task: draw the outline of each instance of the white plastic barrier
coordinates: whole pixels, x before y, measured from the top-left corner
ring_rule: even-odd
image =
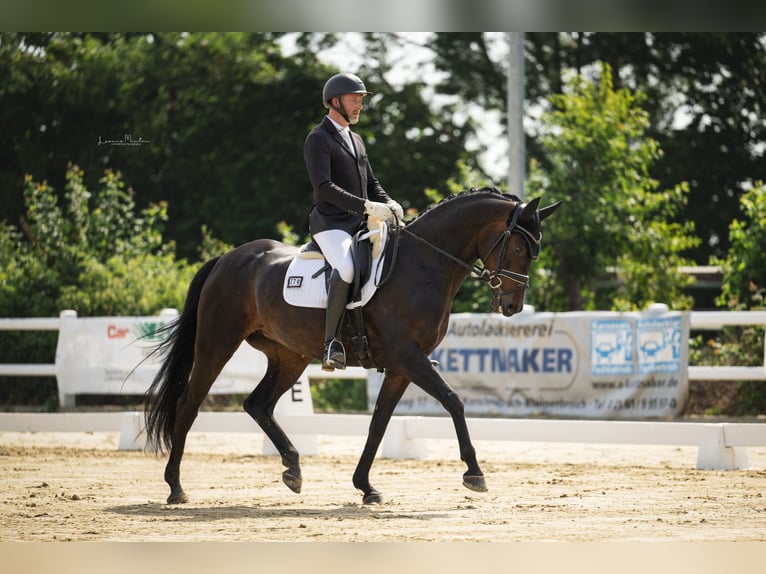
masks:
[[[230,413],[200,411],[191,432],[261,432],[256,422],[249,415],[240,412]],[[291,389],[282,396],[275,407],[275,417],[278,421],[287,416],[313,416],[313,407],[308,379],[304,373]],[[146,443],[146,433],[144,423],[144,412],[129,412],[123,414],[120,420],[120,434],[118,450],[144,450]],[[294,445],[303,455],[315,455],[319,453],[316,432],[308,432],[304,429],[298,429],[296,433],[290,437]],[[272,443],[264,433],[262,451],[264,455],[274,455],[279,454]]]
[[[717,331],[726,326],[766,326],[766,311],[729,311],[725,312],[713,311],[691,311],[691,330],[708,330]],[[689,380],[736,381],[751,380],[766,381],[766,335],[764,341],[763,361],[761,365],[749,367],[743,366],[688,366]]]
[[[693,446],[699,447],[695,468],[721,470],[744,469],[750,467],[746,447],[766,446],[766,424],[751,423],[651,422],[507,419],[467,418],[473,440],[615,444],[629,444]],[[95,432],[120,431],[120,448],[133,449],[141,445],[135,439],[143,430],[143,413],[135,412],[83,413],[0,413],[0,431],[71,432]],[[422,458],[428,455],[428,439],[456,439],[451,419],[444,417],[427,417],[393,416],[390,422],[380,453],[383,458]],[[291,439],[321,435],[366,436],[371,415],[337,414],[279,414],[275,417]],[[256,424],[247,414],[240,412],[200,412],[191,432],[261,433]],[[302,454],[315,454],[315,451],[303,449],[297,440],[293,440]]]
[[[618,444],[677,445],[698,446],[697,469],[745,469],[750,467],[746,447],[766,444],[766,425],[751,423],[705,423],[559,420],[499,419],[483,419],[471,418],[469,426],[473,440],[506,440],[543,442]],[[430,417],[398,417],[397,424],[403,428],[397,432],[407,441],[402,444],[402,455],[409,457],[410,452],[419,452],[423,447],[422,438],[454,438],[454,430],[449,419]],[[392,457],[398,458],[394,444],[387,453]]]

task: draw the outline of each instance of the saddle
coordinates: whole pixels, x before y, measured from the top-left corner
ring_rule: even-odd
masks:
[[[343,323],[348,330],[348,337],[351,343],[351,349],[360,365],[366,368],[376,368],[368,343],[362,311],[363,307],[372,297],[382,283],[384,270],[387,274],[391,264],[385,256],[390,234],[386,222],[369,218],[367,228],[361,229],[355,234],[352,249],[352,256],[354,263],[354,278],[351,285],[349,298]],[[303,246],[290,264],[286,273],[283,288],[283,297],[288,304],[305,307],[326,308],[328,280],[332,269],[325,260],[318,245],[313,240]]]
[[[352,249],[351,253],[354,265],[354,277],[351,284],[349,303],[362,302],[362,288],[372,276],[373,270],[373,260],[378,258],[380,251],[381,235],[378,231],[373,235],[365,229],[360,229],[353,237]],[[297,257],[306,260],[322,260],[323,266],[312,274],[312,278],[316,278],[322,273],[325,277],[325,286],[327,286],[332,268],[326,261],[319,245],[312,238],[308,243],[302,246]]]

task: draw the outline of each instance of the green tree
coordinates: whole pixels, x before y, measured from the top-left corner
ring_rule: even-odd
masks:
[[[274,235],[273,223],[281,218],[299,221],[306,213],[307,183],[300,147],[312,117],[312,94],[326,72],[316,61],[299,66],[282,56],[272,34],[83,34],[61,33],[43,36],[4,34],[0,57],[0,67],[11,71],[19,79],[6,89],[0,112],[10,129],[2,132],[11,152],[0,169],[13,181],[27,173],[62,188],[61,175],[68,161],[75,161],[90,175],[89,186],[98,183],[93,175],[108,167],[123,174],[140,192],[137,202],[142,206],[164,201],[169,209],[168,237],[177,241],[181,255],[193,256],[203,223],[228,242],[242,242],[256,235]],[[115,145],[111,142],[128,138],[141,145]],[[13,221],[18,216],[17,212],[1,212]],[[10,194],[11,187],[4,187],[0,193]]]
[[[739,215],[738,199],[744,183],[762,177],[763,147],[766,137],[762,92],[766,79],[766,36],[763,32],[747,33],[657,33],[556,32],[524,34],[526,108],[545,107],[548,96],[563,93],[567,75],[573,72],[585,74],[602,62],[608,63],[613,71],[615,88],[625,87],[645,94],[643,106],[649,117],[646,134],[657,141],[664,153],[652,165],[652,174],[662,188],[673,187],[677,181],[687,181],[689,185],[688,201],[683,213],[677,215],[676,220],[691,219],[703,240],[688,253],[698,264],[706,264],[711,254],[723,257],[728,248],[728,222]],[[498,36],[490,33],[435,33],[427,43],[436,53],[434,63],[445,76],[439,87],[440,93],[453,95],[501,113],[501,127],[506,125],[506,91],[507,63],[502,49],[497,49]],[[536,159],[546,170],[549,166],[541,140],[533,128],[528,130],[526,141],[527,157]]]
[[[721,266],[723,273],[722,291],[716,302],[719,307],[731,310],[766,309],[766,254],[763,249],[766,244],[766,186],[759,180],[747,188],[740,199],[742,218],[731,221],[729,228],[730,249],[724,259],[712,257],[711,263]],[[707,338],[699,335],[690,341],[690,361],[698,364],[757,366],[763,364],[764,326],[742,326],[738,327],[727,327],[713,337]],[[740,381],[737,385],[736,400],[725,410],[712,413],[740,416],[760,415],[766,412],[766,389],[761,381]]]
[[[63,201],[47,182],[37,182],[27,176],[24,192],[26,211],[20,229],[0,221],[0,316],[57,316],[61,309],[74,308],[80,315],[153,314],[163,307],[181,308],[193,268],[185,261],[175,259],[173,242],[163,242],[162,229],[167,219],[166,205],[151,205],[137,213],[131,190],[126,190],[120,174],[106,170],[97,192],[91,193],[83,183],[84,172],[78,167],[70,164],[66,174],[66,186]]]
[[[534,163],[527,186],[529,196],[545,195],[546,200],[563,200],[565,205],[545,230],[545,265],[537,271],[531,295],[536,306],[553,310],[573,310],[602,308],[637,309],[653,301],[665,302],[676,308],[687,308],[691,301],[681,292],[687,280],[679,274],[678,267],[687,262],[680,254],[697,244],[693,222],[671,223],[685,204],[686,185],[680,184],[669,190],[659,190],[657,181],[649,176],[652,163],[662,154],[656,142],[645,135],[649,116],[640,108],[641,94],[624,89],[614,91],[610,67],[602,64],[598,79],[591,82],[579,75],[571,81],[565,94],[550,96],[551,109],[541,119],[540,139],[546,152],[549,168]],[[604,288],[610,270],[616,272],[617,287]]]
[[[173,243],[163,241],[162,229],[167,219],[166,206],[152,205],[138,212],[134,203],[132,191],[126,188],[119,174],[106,170],[96,191],[90,192],[84,183],[84,172],[71,164],[66,172],[64,193],[60,195],[46,182],[27,177],[23,185],[26,210],[18,227],[0,220],[0,316],[21,317],[57,316],[62,309],[75,309],[80,316],[151,315],[166,307],[181,308],[195,267],[175,257]],[[1,331],[0,336],[0,363],[23,362],[54,363],[56,332],[15,332]],[[56,384],[52,378],[29,379],[3,376],[0,380],[0,405],[44,404],[51,410],[57,405]],[[209,235],[205,247],[209,249],[217,243]]]
[[[766,252],[764,248],[766,244],[766,188],[760,180],[741,196],[740,201],[742,218],[731,221],[729,228],[729,239],[731,246],[725,258],[713,258],[712,263],[721,265],[723,273],[722,292],[716,303],[721,307],[729,309],[763,309],[766,305]]]
[[[580,34],[578,40],[579,56],[583,62],[607,61],[619,74],[616,85],[639,89],[647,95],[646,109],[650,115],[649,135],[658,141],[665,154],[654,166],[653,174],[664,186],[683,179],[689,182],[689,200],[683,216],[694,221],[702,242],[689,253],[698,263],[705,264],[710,255],[724,256],[728,249],[728,223],[739,215],[739,199],[745,183],[762,176],[763,153],[757,150],[766,142],[766,126],[763,121],[764,103],[760,88],[766,81],[766,35],[759,33],[682,33]]]
[[[64,189],[63,174],[70,160],[84,168],[87,186],[94,187],[103,168],[121,172],[136,190],[135,201],[139,207],[165,202],[169,214],[164,236],[177,242],[179,256],[193,257],[204,225],[228,244],[238,244],[259,237],[277,237],[276,222],[283,221],[303,234],[312,194],[303,160],[302,147],[306,135],[325,113],[321,100],[322,85],[336,71],[318,61],[312,35],[305,36],[302,50],[285,57],[278,42],[279,33],[67,33],[35,34],[1,33],[0,46],[0,149],[8,152],[0,155],[0,217],[15,223],[23,212],[17,184],[27,172],[58,189]],[[385,187],[405,205],[418,205],[425,187],[440,187],[456,173],[456,160],[472,155],[465,150],[465,128],[453,122],[448,111],[433,111],[424,99],[420,84],[395,89],[384,81],[392,62],[371,43],[369,62],[360,72],[375,93],[357,129],[365,137],[375,170]],[[114,145],[113,141],[128,138],[133,145]]]

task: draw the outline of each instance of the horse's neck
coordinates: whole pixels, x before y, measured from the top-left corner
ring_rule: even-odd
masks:
[[[498,217],[498,210],[477,209],[482,206],[469,205],[461,209],[440,209],[441,213],[433,212],[426,218],[411,225],[411,231],[431,244],[432,248],[420,242],[415,248],[419,250],[420,256],[431,269],[432,274],[444,274],[436,280],[454,294],[470,272],[476,260],[482,255],[478,253],[478,245],[486,231],[487,224]],[[443,254],[438,253],[438,249],[463,262],[459,264]],[[439,261],[440,265],[434,266],[432,261]]]
[[[477,245],[484,229],[494,214],[496,218],[497,213],[492,214],[486,209],[477,209],[481,206],[466,206],[466,209],[443,209],[435,211],[422,221],[413,222],[412,231],[442,249],[464,261],[471,264],[478,256]],[[453,207],[445,204],[444,208]]]

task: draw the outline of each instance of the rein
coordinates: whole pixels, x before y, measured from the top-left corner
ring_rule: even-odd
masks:
[[[472,266],[448,252],[416,234],[404,227],[400,230],[461,266],[467,269],[479,279],[487,283],[493,291],[496,299],[520,289],[527,289],[529,285],[529,276],[499,267],[493,271],[481,266],[474,262]],[[502,265],[512,233],[519,232],[523,234],[525,240],[529,243],[539,244],[540,239],[533,236],[529,231],[518,225],[518,219],[525,205],[520,202],[514,210],[512,219],[506,230],[500,234],[481,261],[484,262],[499,245],[501,250],[497,261]],[[501,291],[503,276],[518,284],[511,289]]]

